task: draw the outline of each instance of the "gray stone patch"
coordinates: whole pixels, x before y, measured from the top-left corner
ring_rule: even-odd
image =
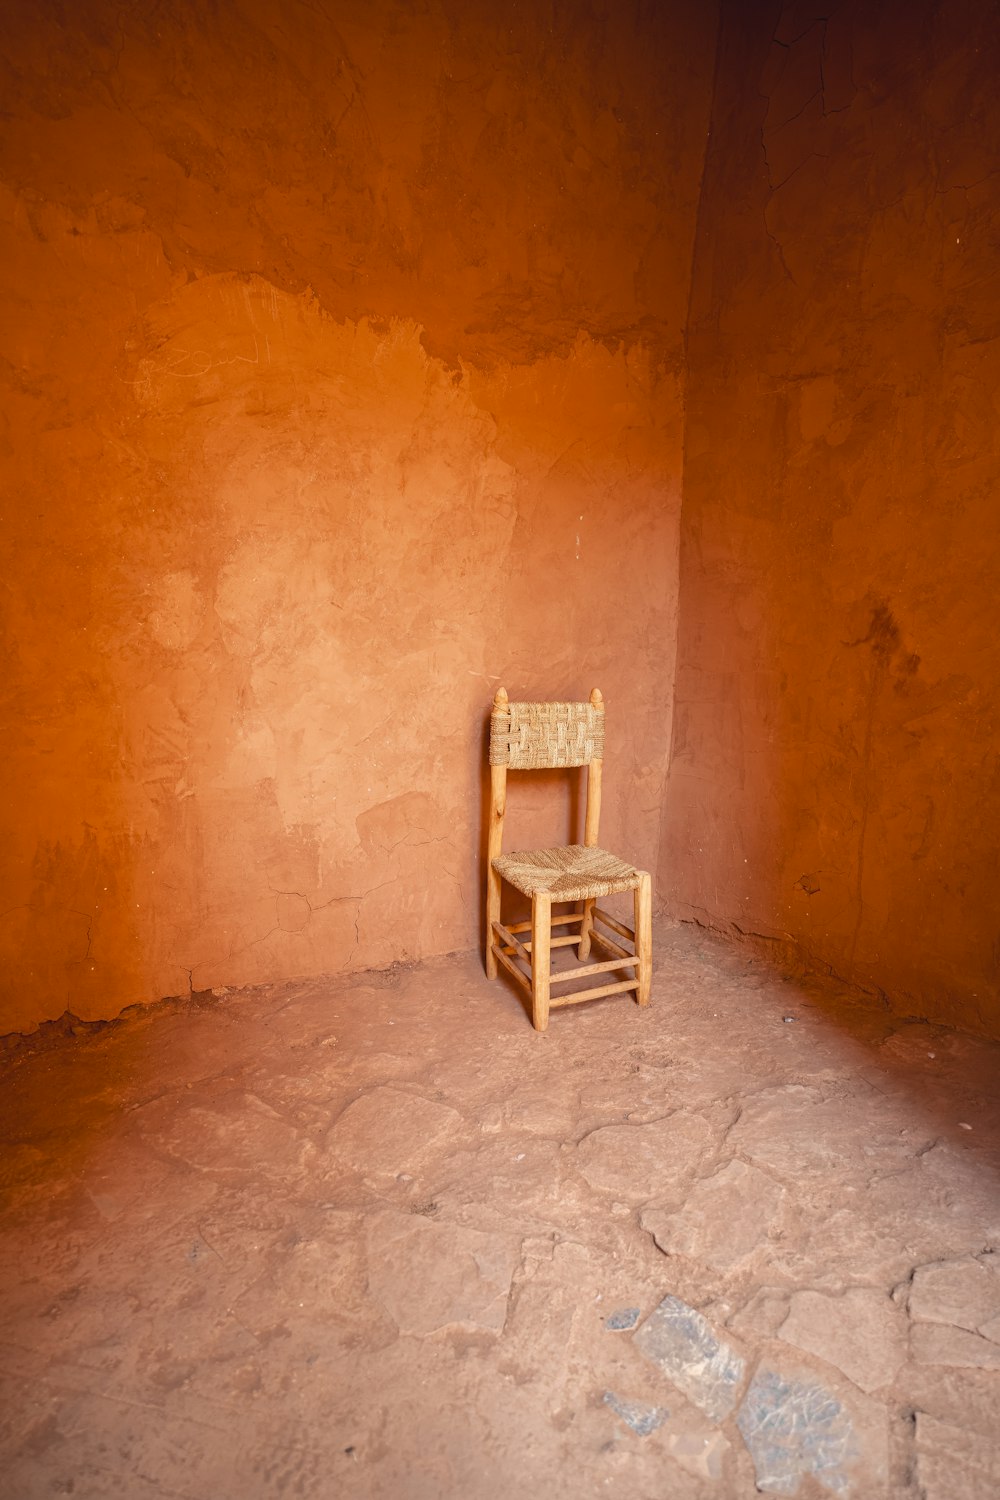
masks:
[[[636,1307],[631,1307],[617,1310],[611,1313],[605,1321],[605,1328],[610,1331],[629,1331],[635,1328],[639,1320],[640,1314],[640,1309]]]
[[[823,1386],[785,1378],[775,1370],[762,1369],[755,1376],[737,1415],[737,1424],[752,1457],[760,1492],[793,1495],[805,1475],[811,1474],[837,1495],[847,1495],[851,1479],[845,1469],[860,1453],[851,1419],[842,1404]]]
[[[639,1436],[647,1436],[661,1426],[670,1414],[667,1409],[621,1398],[611,1391],[604,1391],[604,1402]]]
[[[656,1365],[677,1388],[714,1421],[722,1421],[733,1410],[745,1373],[745,1362],[735,1350],[717,1338],[711,1327],[701,1314],[678,1298],[668,1295],[634,1334],[634,1340],[641,1352]]]

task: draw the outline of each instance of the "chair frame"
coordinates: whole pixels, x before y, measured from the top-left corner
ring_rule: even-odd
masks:
[[[596,898],[584,898],[582,909],[564,915],[552,912],[553,905],[580,905],[580,898],[566,902],[553,901],[551,893],[539,891],[531,895],[531,920],[504,925],[501,919],[502,878],[493,863],[501,855],[507,796],[508,764],[491,764],[491,793],[486,882],[486,972],[490,980],[497,977],[499,964],[514,977],[529,1001],[534,1029],[546,1031],[550,1009],[633,991],[640,1007],[650,1003],[652,967],[651,914],[651,876],[637,869],[633,894],[634,927],[629,927],[598,907]],[[588,760],[584,846],[597,848],[601,808],[603,757]],[[565,993],[552,986],[632,967],[636,977]],[[557,947],[576,947],[581,966],[553,974],[550,951]],[[494,697],[493,712],[502,714],[509,701],[505,688],[500,687]],[[607,961],[585,964],[593,945],[612,956]],[[601,690],[594,688],[589,703],[603,716],[604,706]],[[580,931],[553,936],[552,929],[578,926]],[[530,931],[530,940],[522,941],[518,935]],[[609,936],[597,927],[598,922],[615,936]],[[631,953],[618,939],[631,944]]]

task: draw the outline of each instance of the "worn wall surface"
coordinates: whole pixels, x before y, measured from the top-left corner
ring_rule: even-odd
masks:
[[[1000,402],[1000,23],[993,3],[771,4],[724,4],[715,109],[697,242],[690,331],[677,711],[660,883],[676,911],[766,941],[874,989],[908,1012],[998,1031],[997,825],[1000,814],[997,732],[1000,643],[996,623]]]
[[[597,682],[610,704],[605,830],[647,864],[654,861],[670,726],[681,461],[682,339],[715,44],[711,6],[451,0],[306,3],[12,0],[1,30],[0,267],[6,306],[1,335],[4,828],[0,875],[0,1031],[28,1028],[67,1009],[86,1019],[184,990],[377,965],[473,945],[479,934],[482,728],[499,682],[514,696],[583,696]],[[533,787],[515,837],[549,832]]]

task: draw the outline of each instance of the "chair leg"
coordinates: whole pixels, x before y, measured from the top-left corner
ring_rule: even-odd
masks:
[[[639,983],[637,998],[640,1006],[646,1006],[650,1003],[652,970],[651,897],[651,876],[641,871],[639,884],[634,893],[635,950],[638,959],[637,976]]]
[[[578,948],[578,957],[580,961],[584,961],[589,957],[591,950],[591,935],[593,928],[593,908],[595,904],[593,899],[584,900],[583,916],[580,928],[580,938]]]
[[[485,966],[487,977],[494,980],[497,976],[498,966],[493,947],[495,936],[493,929],[493,923],[500,920],[501,902],[501,878],[491,866],[487,874],[486,905],[486,939]]]
[[[536,1030],[543,1032],[547,1029],[550,999],[551,906],[551,895],[547,893],[536,893],[532,899],[531,933],[532,989],[532,1022]]]

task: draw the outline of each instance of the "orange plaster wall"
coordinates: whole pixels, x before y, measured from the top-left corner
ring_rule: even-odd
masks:
[[[683,329],[714,52],[714,18],[706,5],[453,3],[237,0],[211,5],[13,0],[0,40],[0,269],[7,305],[0,351],[3,414],[4,837],[0,859],[0,1031],[25,1030],[68,1009],[88,1020],[186,990],[361,968],[474,945],[479,934],[482,723],[497,684],[518,696],[581,696],[601,684],[611,711],[605,831],[649,865],[655,858],[670,726],[682,448]],[[546,830],[529,797],[525,828]]]
[[[901,1010],[998,1033],[997,824],[1000,812],[996,722],[1000,645],[995,619],[1000,529],[1000,281],[996,272],[1000,226],[1000,39],[992,7],[981,3],[755,4],[724,4],[716,99],[697,241],[690,329],[676,718],[660,884],[674,910],[748,936],[875,989]]]

